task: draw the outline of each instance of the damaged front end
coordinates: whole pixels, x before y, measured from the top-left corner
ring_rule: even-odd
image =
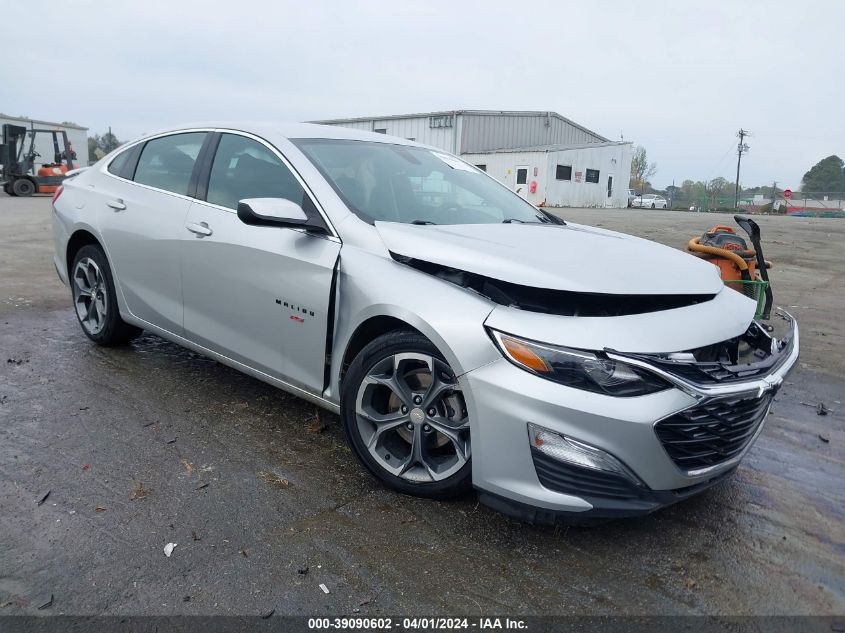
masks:
[[[798,332],[796,320],[789,313],[781,312],[780,317],[787,323],[788,331],[780,340],[772,336],[764,325],[754,320],[743,334],[720,342],[684,351],[660,354],[642,354],[622,352],[606,348],[607,357],[647,368],[692,395],[709,396],[740,391],[775,390],[780,386],[786,373],[794,366],[798,356]]]
[[[683,352],[667,354],[629,354],[606,350],[609,358],[625,362],[651,371],[696,399],[697,404],[655,421],[654,431],[666,453],[678,469],[689,477],[701,477],[738,463],[760,433],[774,397],[797,360],[799,352],[798,329],[794,318],[787,313],[780,313],[790,330],[779,340],[771,336],[763,325],[755,320],[743,335],[718,343]]]
[[[686,294],[613,294],[541,288],[514,283],[420,259],[390,253],[395,260],[420,271],[477,293],[500,305],[542,314],[583,317],[611,317],[654,312],[689,306],[709,301],[716,296],[712,293]]]

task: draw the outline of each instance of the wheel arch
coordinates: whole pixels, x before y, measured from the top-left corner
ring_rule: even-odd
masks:
[[[339,370],[339,382],[342,382],[348,368],[358,354],[371,342],[382,335],[395,331],[404,329],[422,333],[408,322],[396,317],[385,314],[380,314],[366,319],[359,324],[353,332],[346,345]]]
[[[105,254],[105,250],[95,235],[86,229],[77,229],[70,237],[67,243],[65,257],[68,274],[70,276],[74,258],[80,249],[88,245],[95,245],[100,247]]]

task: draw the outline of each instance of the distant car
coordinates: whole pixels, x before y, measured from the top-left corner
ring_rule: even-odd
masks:
[[[666,199],[661,196],[654,194],[645,194],[634,198],[631,202],[631,206],[639,208],[664,209],[668,207],[668,203]]]
[[[628,203],[627,205],[629,208],[632,207],[633,200],[638,197],[638,195],[635,190],[629,188],[628,193]]]

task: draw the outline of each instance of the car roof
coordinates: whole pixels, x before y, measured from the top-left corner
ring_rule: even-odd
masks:
[[[323,125],[307,123],[220,121],[202,121],[165,128],[150,134],[145,134],[142,138],[173,132],[185,131],[195,129],[226,129],[250,133],[263,138],[269,138],[281,136],[288,139],[307,138],[357,140],[426,147],[427,146],[403,138],[372,132],[331,125]]]

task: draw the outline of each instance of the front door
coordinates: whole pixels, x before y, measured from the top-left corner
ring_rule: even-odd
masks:
[[[194,166],[207,132],[172,134],[150,140],[143,147],[133,174],[123,174],[134,179],[134,183],[122,178],[108,178],[98,191],[99,223],[117,284],[130,312],[138,318],[176,334],[181,334],[183,325],[182,282],[178,272],[180,264],[180,241],[191,202],[187,195]]]
[[[528,186],[528,178],[529,166],[515,166],[515,192],[523,198],[527,200],[529,191]]]
[[[192,341],[282,380],[317,394],[323,390],[327,331],[332,281],[340,247],[336,239],[296,229],[246,225],[237,218],[236,208],[239,200],[247,198],[285,198],[307,207],[313,205],[303,187],[274,149],[252,138],[226,133],[221,136],[211,168],[205,198],[194,202],[183,227],[182,260],[185,335]]]

